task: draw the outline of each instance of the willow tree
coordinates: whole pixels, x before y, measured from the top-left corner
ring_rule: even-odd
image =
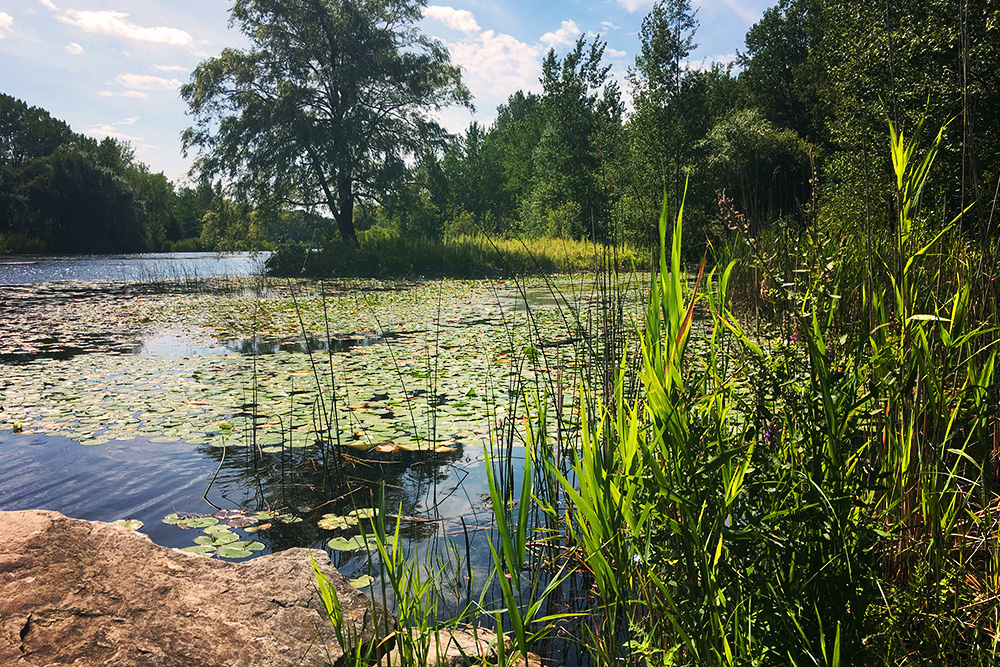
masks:
[[[219,56],[201,62],[181,92],[195,123],[182,134],[185,151],[195,148],[200,154],[193,169],[204,177],[225,179],[250,200],[268,199],[299,207],[327,206],[336,221],[342,240],[357,246],[353,217],[356,201],[377,198],[397,186],[411,157],[445,141],[448,135],[432,117],[433,112],[451,104],[471,106],[469,93],[443,45],[416,30],[426,0],[236,0],[231,12],[231,23],[237,25],[252,43],[248,49],[225,49]]]

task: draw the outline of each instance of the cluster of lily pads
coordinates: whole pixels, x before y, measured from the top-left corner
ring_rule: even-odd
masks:
[[[303,518],[287,513],[267,511],[253,512],[242,510],[221,510],[209,515],[203,514],[181,515],[174,513],[162,519],[163,523],[173,525],[185,530],[200,530],[202,534],[193,539],[194,546],[182,548],[181,551],[202,555],[230,559],[246,558],[265,549],[265,544],[255,540],[240,539],[237,529],[250,534],[271,528],[272,522],[293,523],[301,522]]]
[[[183,441],[224,447],[254,445],[267,454],[313,446],[318,440],[333,441],[363,449],[382,448],[407,451],[446,451],[464,442],[481,439],[504,408],[498,393],[519,383],[510,378],[549,370],[530,341],[541,334],[557,342],[568,337],[564,321],[550,308],[535,312],[529,328],[524,311],[500,308],[496,288],[486,283],[443,282],[406,288],[363,291],[341,290],[326,296],[247,298],[217,296],[213,306],[196,308],[176,295],[153,307],[145,295],[143,311],[152,326],[185,326],[226,339],[254,330],[256,335],[301,336],[301,324],[314,333],[335,325],[338,331],[366,331],[368,326],[392,338],[390,343],[305,354],[280,353],[250,357],[234,352],[177,357],[136,356],[96,353],[65,359],[40,359],[31,364],[9,367],[0,381],[0,428],[19,426],[22,432],[61,435],[88,445],[144,437],[154,443]],[[575,363],[572,345],[558,349],[558,362],[568,367]],[[576,386],[567,382],[565,393],[571,397]]]

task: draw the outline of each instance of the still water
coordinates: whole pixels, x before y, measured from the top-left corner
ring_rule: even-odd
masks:
[[[157,253],[91,256],[0,256],[0,285],[25,284],[59,281],[100,281],[129,282],[204,278],[215,276],[241,276],[259,273],[270,255],[268,252],[222,254],[203,252],[185,252],[181,253]]]
[[[350,518],[351,511],[372,506],[383,488],[389,514],[403,516],[405,537],[435,549],[458,539],[480,581],[490,561],[486,528],[491,524],[483,450],[494,429],[516,419],[507,413],[515,375],[526,372],[526,311],[550,311],[559,323],[549,288],[485,282],[386,284],[361,281],[320,288],[309,282],[291,284],[249,278],[264,260],[260,256],[185,255],[0,261],[0,510],[39,508],[89,520],[137,519],[155,543],[186,549],[206,539],[200,525],[216,520],[254,551],[227,557],[234,561],[293,546],[325,548],[345,575],[363,575],[369,562],[363,552],[329,547],[332,538],[357,536],[358,525],[333,530],[321,524],[324,516]],[[546,331],[553,354],[568,360],[578,333],[545,329],[544,318],[532,322],[531,331]],[[530,354],[532,371],[544,372],[544,360],[537,349]],[[515,446],[507,454],[523,458],[523,449]],[[225,275],[224,281],[203,281],[209,275]]]

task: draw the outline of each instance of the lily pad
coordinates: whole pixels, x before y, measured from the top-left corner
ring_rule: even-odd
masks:
[[[200,545],[196,546],[188,547],[179,550],[184,552],[198,554],[204,556],[210,556],[216,552],[216,548],[208,545]]]
[[[112,522],[113,525],[122,529],[132,531],[136,531],[143,527],[144,523],[142,521],[134,519],[120,519]]]
[[[373,549],[377,548],[374,538],[359,535],[351,538],[335,537],[327,542],[327,546],[332,549],[338,551],[352,551],[362,549]]]
[[[234,559],[245,558],[251,556],[252,552],[248,550],[240,548],[236,548],[227,545],[225,546],[221,546],[216,549],[216,555],[222,558]]]
[[[349,582],[354,589],[362,589],[367,587],[374,583],[374,579],[371,575],[365,574],[353,579],[350,579]]]
[[[221,546],[230,544],[238,541],[239,537],[236,534],[229,531],[220,531],[212,534],[213,541],[212,543],[216,546]]]
[[[194,518],[186,519],[181,523],[182,527],[190,528],[194,529],[199,528],[204,528],[218,524],[218,519],[211,517],[196,517]]]
[[[353,525],[357,524],[356,518],[353,522],[348,517],[332,514],[325,514],[318,522],[319,527],[327,530],[346,529]]]

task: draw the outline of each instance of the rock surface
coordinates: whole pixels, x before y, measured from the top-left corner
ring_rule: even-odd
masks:
[[[241,563],[230,563],[160,547],[144,535],[122,530],[109,524],[72,519],[47,511],[0,512],[0,665],[23,667],[69,665],[76,667],[123,666],[276,667],[282,665],[321,666],[334,662],[343,655],[316,589],[309,553],[335,586],[345,617],[365,639],[373,636],[383,612],[334,569],[325,552],[296,548]]]

